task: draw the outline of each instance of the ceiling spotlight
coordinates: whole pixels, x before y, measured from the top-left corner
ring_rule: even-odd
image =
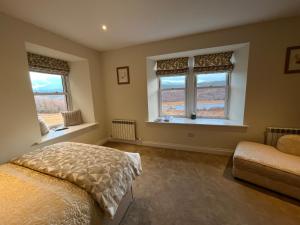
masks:
[[[105,31],[107,30],[107,26],[106,25],[102,25],[102,30]]]

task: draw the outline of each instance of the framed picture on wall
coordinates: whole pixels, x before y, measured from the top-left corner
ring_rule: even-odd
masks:
[[[285,73],[289,74],[290,73],[300,73],[300,46],[295,46],[287,48],[286,56],[285,69]]]
[[[125,67],[117,67],[117,78],[118,84],[129,84],[130,82],[129,71],[129,67],[127,66],[123,66]]]

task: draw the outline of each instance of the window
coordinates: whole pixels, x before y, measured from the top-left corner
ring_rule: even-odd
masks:
[[[229,96],[230,88],[229,81],[235,65],[231,61],[234,51],[227,51],[225,52],[202,54],[186,57],[180,57],[156,60],[156,64],[154,65],[155,73],[159,81],[158,90],[159,117],[169,116],[195,118],[194,113],[198,118],[221,119],[229,119]],[[153,115],[157,116],[154,111]],[[153,84],[151,88],[155,87]]]
[[[63,120],[60,112],[68,110],[70,106],[70,97],[67,90],[66,77],[61,75],[41,73],[37,72],[30,71],[30,76],[36,107],[38,115],[45,121],[47,125],[51,127],[55,127],[63,124]]]
[[[229,84],[228,73],[208,73],[204,74],[196,74],[196,111],[197,117],[212,118],[223,118],[221,119],[227,118],[227,108]]]
[[[184,117],[189,114],[187,112],[196,112],[197,117],[202,118],[209,118],[228,119],[228,106],[229,84],[229,72],[222,72],[220,73],[195,73],[196,84],[195,87],[187,87],[187,81],[190,79],[194,79],[192,74],[179,76],[174,75],[172,76],[163,76],[159,77],[159,103],[160,115],[161,117],[165,116]],[[187,102],[193,103],[195,104],[187,104]],[[190,98],[190,102],[186,100]],[[188,83],[194,83],[192,81]]]
[[[159,77],[159,92],[160,106],[159,104],[160,112],[160,116],[177,116],[182,117],[186,115],[186,76],[162,76],[164,77]]]
[[[237,126],[244,126],[244,117],[247,81],[247,73],[249,53],[249,43],[236,44],[238,45],[223,46],[219,48],[198,49],[170,54],[151,56],[147,57],[147,84],[148,122],[152,123],[161,123],[168,122],[172,124],[179,124]],[[168,118],[169,115],[174,118]]]

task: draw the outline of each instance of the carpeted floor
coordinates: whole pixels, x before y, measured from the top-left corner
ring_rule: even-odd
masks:
[[[121,150],[140,153],[142,158],[143,170],[143,174],[134,182],[134,191],[135,199],[121,224],[126,225],[238,225],[300,225],[300,202],[284,196],[242,181],[236,180],[231,176],[231,157],[213,155],[180,151],[146,147],[117,143],[107,143],[106,146],[114,147]]]

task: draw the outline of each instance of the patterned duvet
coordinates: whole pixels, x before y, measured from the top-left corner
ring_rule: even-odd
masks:
[[[91,213],[88,208],[94,208],[99,206],[105,213],[111,217],[115,215],[119,204],[125,194],[132,184],[133,179],[142,172],[139,153],[126,153],[110,148],[84,144],[64,142],[52,145],[26,154],[12,161],[11,163],[0,166],[0,186],[1,200],[1,204],[6,204],[15,191],[17,194],[13,199],[20,204],[21,208],[28,207],[29,211],[32,203],[34,202],[37,212],[42,211],[46,212],[48,207],[57,214],[69,214],[70,221],[80,218],[87,221]],[[10,202],[10,207],[1,207],[0,216],[6,215],[5,208],[9,211],[14,207],[14,203]],[[60,209],[60,206],[65,209],[70,205],[75,205],[75,210],[64,211]],[[47,203],[47,208],[44,204],[39,207],[34,199],[39,197],[42,203]],[[83,220],[79,223],[68,223],[71,224],[85,224]],[[91,198],[95,200],[99,204],[94,204]],[[56,218],[50,214],[46,217]],[[45,190],[50,192],[44,196]],[[64,191],[65,186],[70,192]],[[25,190],[30,190],[29,194]],[[16,210],[20,206],[15,206]]]

